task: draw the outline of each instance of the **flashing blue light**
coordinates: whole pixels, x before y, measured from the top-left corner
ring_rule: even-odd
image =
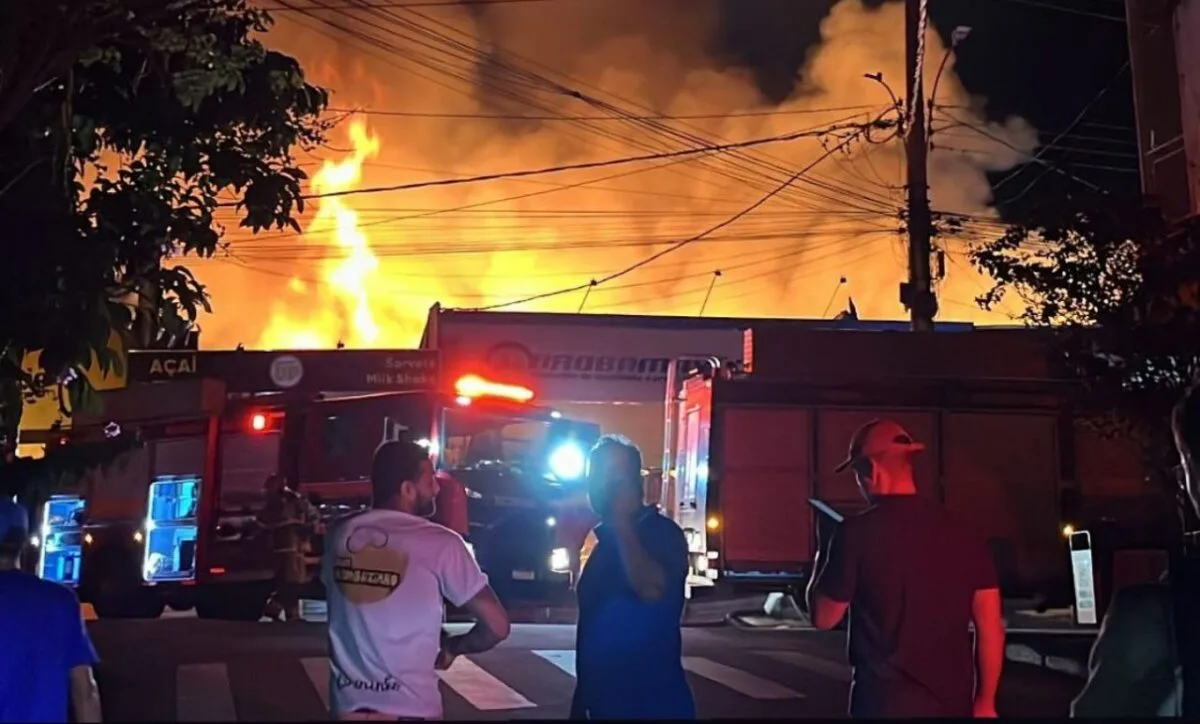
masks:
[[[569,442],[561,445],[552,452],[549,458],[549,470],[554,477],[561,481],[577,480],[583,476],[586,468],[586,456],[582,448],[575,444]]]

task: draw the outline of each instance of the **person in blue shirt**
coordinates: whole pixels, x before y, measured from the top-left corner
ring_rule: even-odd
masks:
[[[72,590],[19,570],[19,560],[29,538],[28,516],[23,507],[7,497],[0,497],[0,722],[66,722],[70,713],[77,722],[101,722],[101,705],[93,670],[97,658],[84,625],[78,600]]]
[[[581,573],[577,589],[579,615],[576,646],[577,683],[571,710],[571,719],[694,719],[697,713],[682,664],[682,621],[689,552],[680,526],[644,503],[640,452],[630,441],[614,436],[604,436],[589,455],[588,484],[589,501],[602,522],[595,529],[597,543]]]

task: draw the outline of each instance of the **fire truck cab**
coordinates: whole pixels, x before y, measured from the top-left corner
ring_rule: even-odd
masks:
[[[552,410],[534,406],[532,389],[468,374],[447,385],[439,377],[437,352],[404,350],[391,352],[132,352],[130,358],[132,383],[126,389],[105,393],[106,415],[91,420],[82,415],[69,435],[86,439],[119,427],[140,429],[145,446],[90,476],[79,494],[53,499],[46,509],[39,574],[78,587],[82,599],[93,603],[100,617],[155,617],[167,606],[196,609],[200,617],[257,620],[273,587],[273,562],[269,539],[257,518],[264,504],[263,484],[269,475],[280,474],[330,522],[369,504],[371,455],[380,441],[407,438],[428,448],[438,469],[442,520],[461,531],[498,588],[547,595],[569,591],[570,573],[579,548],[559,539],[558,521],[586,502],[583,481],[585,453],[600,435],[597,426],[565,419]],[[315,570],[324,543],[319,531],[311,542],[310,567]],[[323,596],[319,582],[314,581],[309,596]]]

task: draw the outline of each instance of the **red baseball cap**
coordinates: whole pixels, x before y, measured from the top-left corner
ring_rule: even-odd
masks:
[[[847,458],[834,469],[835,472],[842,472],[859,460],[875,458],[890,453],[902,452],[913,453],[925,450],[924,444],[914,441],[911,435],[897,422],[887,419],[875,419],[862,426],[852,435]]]

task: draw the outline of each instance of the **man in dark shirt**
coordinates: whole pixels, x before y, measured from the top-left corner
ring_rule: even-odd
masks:
[[[1198,600],[1195,563],[1191,561],[1188,567],[1170,571],[1173,582],[1126,587],[1115,592],[1090,656],[1088,682],[1072,705],[1072,716],[1082,718],[1105,717],[1125,717],[1134,718],[1191,716],[1185,705],[1200,693],[1186,687],[1184,661],[1177,637],[1197,625],[1194,601]],[[1200,517],[1200,381],[1192,383],[1174,409],[1171,422],[1174,441],[1180,462],[1179,475],[1181,502]]]
[[[910,455],[924,449],[896,421],[875,420],[860,428],[852,438],[849,455],[836,471],[852,469],[870,508],[843,521],[827,549],[820,547],[808,591],[808,606],[815,627],[825,630],[835,627],[850,609],[849,656],[854,671],[849,713],[855,717],[995,717],[994,703],[1004,656],[1004,634],[1000,595],[994,565],[983,539],[971,533],[941,506],[916,494]],[[972,663],[972,641],[968,624],[975,623],[978,685]]]
[[[688,564],[686,541],[681,529],[651,506],[644,505],[640,451],[623,438],[604,437],[594,447],[589,458],[588,487],[590,502],[602,522],[595,530],[597,544],[582,571],[578,585],[579,617],[577,629],[577,683],[571,711],[571,719],[695,719],[694,701],[682,666],[681,624]]]

